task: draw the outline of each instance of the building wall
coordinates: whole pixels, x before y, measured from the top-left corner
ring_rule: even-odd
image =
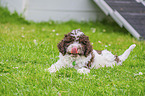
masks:
[[[0,2],[1,6],[8,7],[9,10],[11,10],[9,11],[13,13],[15,11],[19,14],[23,13],[22,5],[23,7],[22,3],[23,5],[23,0],[0,0]]]
[[[70,20],[83,21],[93,21],[100,20],[104,17],[104,13],[91,1],[93,0],[1,0],[1,5],[6,6],[8,7],[11,12],[13,12],[15,10],[20,14],[22,13],[23,15],[27,20],[31,20],[36,22],[52,20],[57,21],[66,21]]]

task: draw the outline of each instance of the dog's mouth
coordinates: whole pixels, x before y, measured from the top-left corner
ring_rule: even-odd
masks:
[[[73,47],[70,52],[66,52],[73,57],[75,57],[83,55],[83,51],[82,53],[80,49],[81,48]]]
[[[68,52],[69,55],[73,57],[81,56],[84,55],[80,53],[74,54]]]

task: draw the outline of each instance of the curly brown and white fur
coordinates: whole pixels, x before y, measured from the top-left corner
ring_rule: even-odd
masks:
[[[50,68],[46,69],[51,73],[55,72],[62,68],[69,67],[73,67],[78,70],[76,71],[79,73],[83,73],[85,74],[90,72],[90,69],[94,68],[96,69],[100,67],[112,67],[116,64],[117,65],[121,65],[123,61],[125,61],[129,55],[131,51],[135,48],[136,45],[134,44],[132,45],[121,55],[120,56],[114,55],[110,52],[106,50],[100,51],[99,51],[92,49],[92,45],[90,44],[89,37],[87,36],[82,32],[78,29],[79,30],[74,30],[71,32],[65,35],[64,39],[58,44],[58,48],[60,53],[59,55],[59,59],[56,63],[52,64]]]

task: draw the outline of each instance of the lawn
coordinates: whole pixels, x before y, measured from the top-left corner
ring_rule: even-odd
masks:
[[[116,23],[108,22],[105,20],[101,22],[73,22],[75,21],[63,22],[63,23],[51,21],[38,23],[27,21],[22,18],[15,13],[14,14],[10,14],[7,9],[0,8],[0,96],[11,96],[15,95],[22,96],[75,96],[110,96],[114,95],[129,96],[145,96],[145,41],[138,41],[132,36],[124,28],[120,28]],[[94,49],[101,50],[105,49],[109,50],[114,54],[120,55],[132,44],[137,44],[136,48],[133,50],[128,58],[123,64],[122,66],[114,66],[114,68],[107,67],[96,69],[92,69],[88,75],[84,75],[78,74],[76,70],[72,68],[61,69],[61,70],[53,74],[48,73],[50,72],[45,72],[45,69],[50,67],[54,63],[58,60],[58,53],[57,45],[63,37],[67,33],[74,29],[78,29],[79,27],[85,34],[89,36]]]

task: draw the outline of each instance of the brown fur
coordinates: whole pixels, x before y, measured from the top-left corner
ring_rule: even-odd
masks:
[[[115,56],[115,60],[118,64],[120,61],[120,60],[118,56],[116,54]]]
[[[94,63],[94,57],[95,57],[92,51],[91,53],[92,57],[91,58],[86,67],[86,68],[90,68],[92,63],[93,61]]]
[[[64,56],[66,53],[66,49],[72,42],[73,44],[74,39],[71,35],[70,37],[70,33],[68,34],[66,34],[63,40],[61,40],[60,44],[59,42],[57,46],[59,50],[59,52],[61,52]]]
[[[84,35],[80,37],[79,40],[80,44],[82,44],[84,52],[84,54],[86,57],[91,53],[93,49],[92,50],[92,45],[90,44],[89,37]]]

